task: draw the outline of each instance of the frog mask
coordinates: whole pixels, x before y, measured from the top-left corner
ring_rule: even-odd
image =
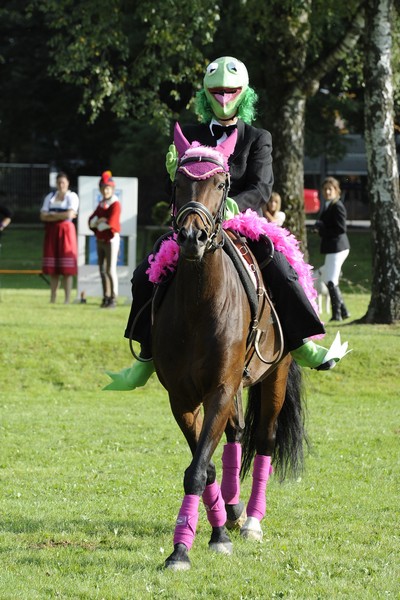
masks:
[[[245,94],[249,84],[249,79],[247,70],[244,64],[234,57],[222,57],[215,60],[208,65],[203,81],[205,94],[214,114],[218,120],[229,120],[235,117],[239,106]]]

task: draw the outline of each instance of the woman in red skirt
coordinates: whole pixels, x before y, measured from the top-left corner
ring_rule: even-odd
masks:
[[[60,276],[63,276],[63,286],[65,294],[65,304],[69,304],[73,282],[73,276],[77,274],[77,239],[75,226],[73,222],[77,215],[79,206],[79,199],[76,193],[69,190],[69,177],[61,171],[56,177],[57,190],[48,194],[45,198],[41,209],[40,218],[45,224],[45,233],[42,271],[50,276],[51,296],[51,303],[55,303]]]

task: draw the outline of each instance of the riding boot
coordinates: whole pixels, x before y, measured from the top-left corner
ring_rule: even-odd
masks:
[[[340,291],[338,287],[330,280],[327,285],[330,296],[332,309],[332,317],[329,321],[342,321],[341,306],[341,302]]]
[[[328,370],[333,368],[348,352],[348,342],[342,343],[340,337],[339,331],[329,349],[323,347],[316,344],[312,341],[308,340],[295,350],[291,350],[290,353],[294,360],[302,367],[307,367],[318,370]]]
[[[303,339],[325,333],[324,327],[300,284],[297,273],[283,254],[275,249],[273,257],[262,269],[263,279],[281,324],[286,347],[290,351],[298,347]],[[269,259],[269,248],[262,242],[252,242],[248,243],[259,264],[265,263],[265,258]]]
[[[342,319],[346,319],[350,317],[351,316],[343,300],[343,298],[339,286],[336,286],[338,296],[340,303],[340,311]]]
[[[106,371],[106,373],[113,381],[103,388],[103,390],[112,390],[125,391],[132,390],[145,385],[152,374],[155,370],[154,363],[151,358],[144,358],[143,360],[139,360],[134,362],[131,367],[125,368],[117,373]],[[143,358],[142,354],[138,355]]]
[[[312,341],[308,341],[304,344],[295,350],[292,350],[290,354],[299,366],[306,367],[318,370],[328,370],[332,368],[336,365],[336,362],[332,359],[324,363],[325,356],[327,355],[328,349],[325,348],[316,344]]]

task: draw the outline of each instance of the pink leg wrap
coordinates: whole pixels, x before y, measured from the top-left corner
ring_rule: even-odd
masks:
[[[196,495],[185,495],[182,504],[176,523],[173,544],[183,543],[189,550],[192,546],[196,532],[198,517],[198,510],[200,497]]]
[[[239,504],[240,486],[239,476],[241,465],[242,449],[240,443],[228,443],[224,445],[222,457],[223,471],[221,486],[221,490],[222,496],[226,504]]]
[[[216,481],[213,483],[206,486],[202,496],[207,513],[208,520],[212,527],[220,527],[225,524],[227,517],[224,501],[222,497],[220,487]]]
[[[247,515],[254,517],[261,521],[266,512],[266,488],[269,477],[273,471],[271,464],[271,457],[257,454],[254,459],[253,476],[252,489],[247,508]]]

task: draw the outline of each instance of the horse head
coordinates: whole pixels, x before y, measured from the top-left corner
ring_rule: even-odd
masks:
[[[226,200],[230,184],[228,158],[233,152],[237,138],[236,130],[222,143],[215,148],[203,146],[197,142],[189,143],[183,134],[178,123],[176,123],[174,133],[174,142],[177,149],[179,159],[174,184],[174,198],[173,202],[174,224],[181,255],[185,260],[200,261],[207,250],[214,250],[221,246],[221,226],[224,216]]]

